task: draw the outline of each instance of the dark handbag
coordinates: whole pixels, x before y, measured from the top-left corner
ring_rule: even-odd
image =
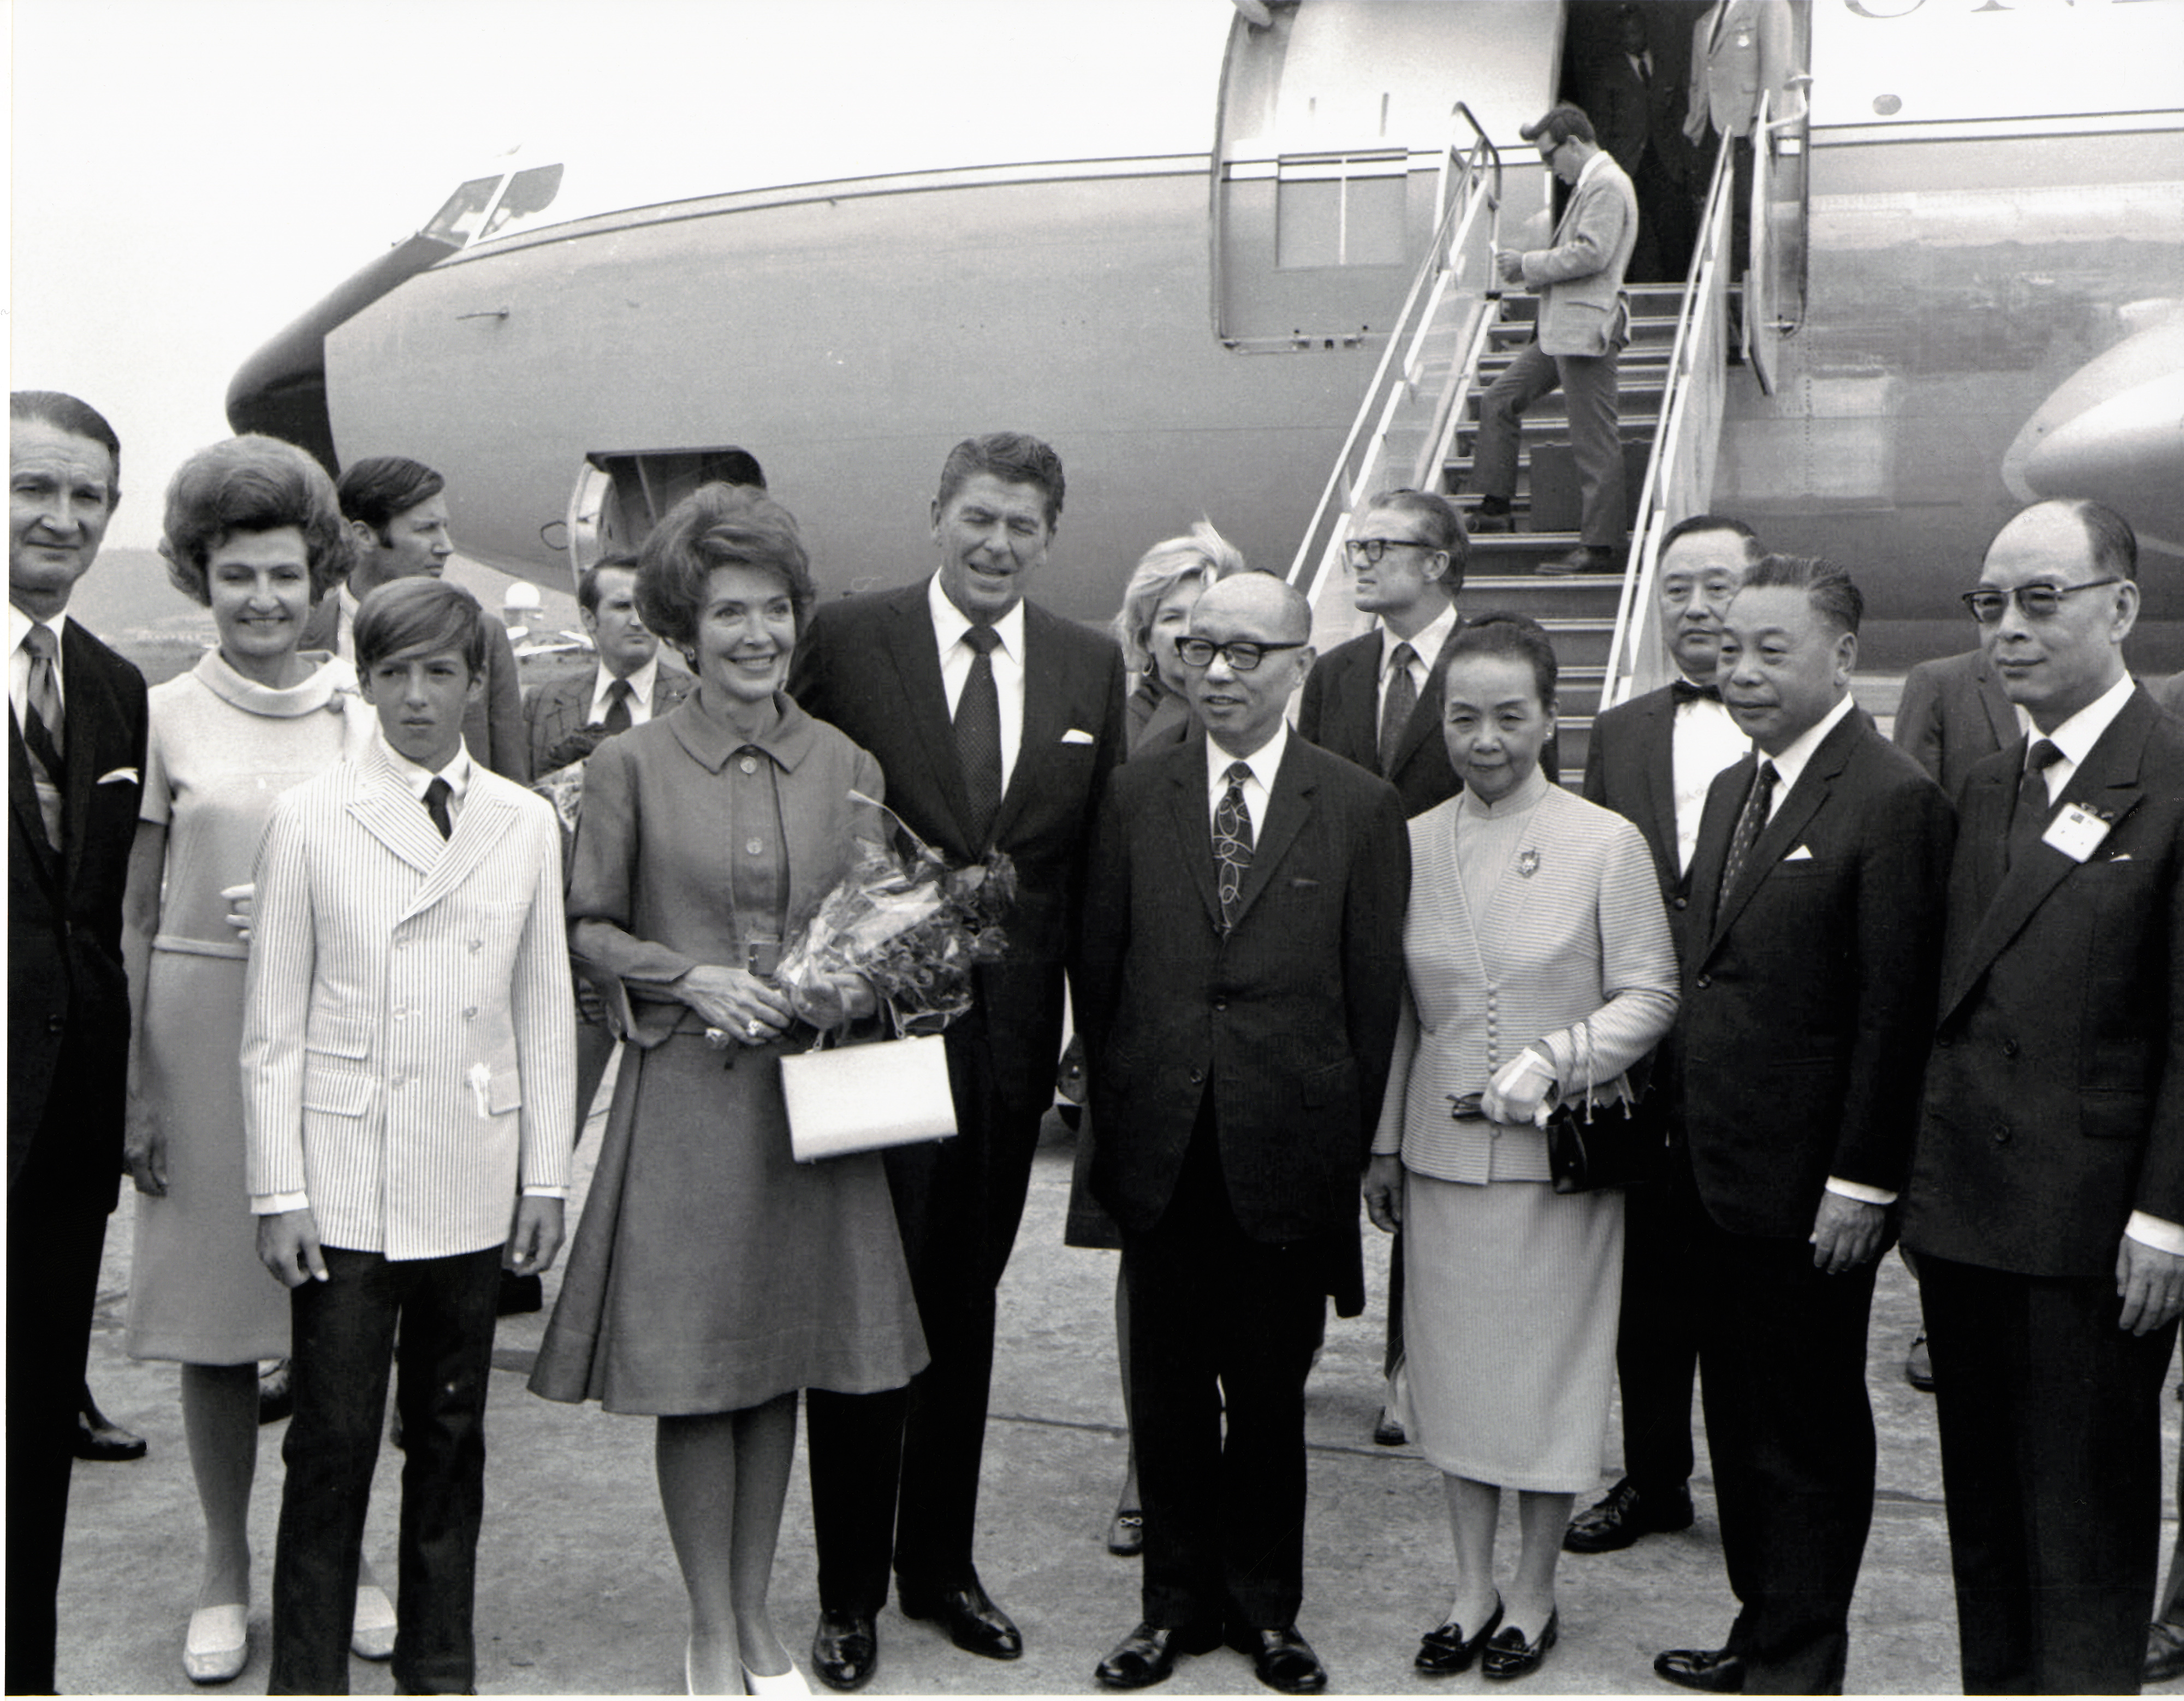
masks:
[[[1588,1085],[1561,1101],[1549,1115],[1545,1129],[1552,1189],[1557,1194],[1572,1194],[1636,1185],[1652,1179],[1663,1142],[1661,1128],[1626,1083],[1624,1091],[1633,1096],[1595,1102],[1591,1095],[1591,1052],[1589,1022],[1579,1024],[1582,1073]]]

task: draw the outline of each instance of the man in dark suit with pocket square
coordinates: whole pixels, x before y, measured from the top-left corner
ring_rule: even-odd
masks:
[[[1970,604],[1995,672],[2035,730],[1973,769],[1960,795],[1962,832],[1950,878],[1940,1012],[1903,1213],[1904,1242],[1915,1252],[1932,1352],[1965,1693],[2137,1693],[2158,1560],[2162,1386],[2184,1300],[2184,733],[2127,674],[2120,650],[2139,611],[2135,538],[2120,516],[2088,501],[2036,503],[2003,526],[1990,546]]]
[[[1328,1676],[1299,1630],[1305,1511],[1304,1388],[1329,1294],[1344,1316],[1363,1304],[1357,1191],[1388,1072],[1402,987],[1401,928],[1410,870],[1401,801],[1388,784],[1288,732],[1284,709],[1311,666],[1309,611],[1300,593],[1269,574],[1247,572],[1211,587],[1197,603],[1181,652],[1205,735],[1120,770],[1099,819],[1084,912],[1084,959],[1078,1011],[1098,1126],[1091,1185],[1120,1227],[1129,1301],[1132,1408],[1145,1514],[1141,1623],[1096,1668],[1103,1687],[1139,1688],[1166,1679],[1177,1655],[1228,1644],[1251,1655],[1261,1682],[1287,1693],[1318,1693]]]
[[[27,390],[11,395],[8,1108],[8,1146],[6,1691],[13,1694],[54,1689],[55,1615],[77,1414],[106,1223],[118,1197],[130,1020],[120,940],[122,896],[141,797],[147,731],[146,685],[138,670],[64,614],[74,585],[92,566],[118,499],[119,439],[104,418],[72,395]]]
[[[1876,1444],[1865,1379],[1867,1329],[1878,1255],[1907,1166],[1938,978],[1941,909],[1954,827],[1949,802],[1917,764],[1883,738],[1849,694],[1863,599],[1842,570],[1819,560],[1769,555],[1753,565],[1724,617],[1718,672],[1727,707],[1758,748],[1717,777],[1708,794],[1691,867],[1672,1123],[1680,1141],[1667,1186],[1690,1223],[1698,1308],[1701,1379],[1726,1570],[1741,1609],[1724,1646],[1663,1652],[1654,1670],[1672,1682],[1710,1692],[1839,1693],[1847,1665],[1848,1613],[1872,1514]]]
[[[806,1402],[821,1605],[812,1659],[821,1679],[838,1689],[859,1687],[878,1661],[873,1617],[887,1598],[890,1546],[904,1615],[937,1620],[959,1648],[992,1659],[1019,1658],[1021,1634],[979,1583],[972,1553],[995,1323],[995,1293],[1021,1221],[1041,1118],[1052,1101],[1061,1046],[1064,970],[1074,957],[1085,851],[1097,801],[1124,748],[1123,670],[1113,640],[1024,600],[1026,581],[1042,567],[1063,505],[1063,469],[1050,445],[1022,433],[994,433],[957,443],[944,464],[931,517],[939,570],[916,585],[821,605],[813,614],[791,665],[790,692],[809,713],[834,724],[881,762],[891,808],[925,841],[960,863],[999,850],[1013,858],[1018,881],[1006,959],[976,969],[977,1005],[946,1030],[958,1133],[948,1141],[889,1151],[889,1177],[932,1361],[906,1391],[857,1397],[812,1391]]]

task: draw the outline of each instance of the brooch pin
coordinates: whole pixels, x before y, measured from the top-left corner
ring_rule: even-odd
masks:
[[[1536,850],[1528,848],[1520,852],[1516,863],[1516,872],[1522,877],[1528,878],[1535,874],[1540,865],[1540,857]]]

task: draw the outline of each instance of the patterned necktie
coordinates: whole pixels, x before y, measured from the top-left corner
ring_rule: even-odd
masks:
[[[2054,742],[2042,737],[2031,745],[2014,802],[2005,849],[2005,867],[2012,864],[2039,843],[2053,812],[2045,775],[2046,770],[2063,756]]]
[[[58,650],[53,630],[42,624],[32,623],[21,644],[30,661],[25,718],[20,730],[27,754],[31,757],[42,819],[49,844],[58,851],[64,843],[63,792],[66,776],[63,712],[54,664]]]
[[[1233,762],[1226,771],[1227,788],[1215,810],[1213,844],[1217,888],[1224,934],[1233,929],[1240,898],[1241,885],[1251,862],[1254,840],[1252,823],[1241,785],[1252,772],[1246,762]]]
[[[633,692],[626,678],[615,678],[607,688],[608,708],[601,723],[604,732],[610,735],[627,731],[633,725],[628,702]]]
[[[1720,898],[1724,902],[1736,892],[1749,857],[1768,821],[1773,791],[1779,775],[1771,761],[1762,760],[1736,825],[1720,890]]]
[[[967,821],[971,843],[982,849],[987,846],[1002,795],[1000,706],[990,655],[1000,642],[1000,635],[989,626],[973,624],[961,639],[977,653],[957,702],[954,724],[955,746],[970,811]]]
[[[425,806],[434,826],[444,841],[452,836],[452,822],[448,805],[453,789],[443,778],[435,776],[427,785],[424,799]]]
[[[1418,652],[1407,642],[1397,644],[1391,655],[1391,675],[1387,687],[1380,724],[1378,752],[1379,770],[1384,777],[1393,775],[1403,733],[1416,707],[1418,693],[1409,668]]]

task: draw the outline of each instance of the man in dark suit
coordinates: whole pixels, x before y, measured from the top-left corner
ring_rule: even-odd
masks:
[[[1615,47],[1599,53],[1585,70],[1581,103],[1595,125],[1601,143],[1633,182],[1641,212],[1637,238],[1627,275],[1632,281],[1682,280],[1687,270],[1693,233],[1687,185],[1690,146],[1680,132],[1682,89],[1658,65],[1649,42],[1645,8],[1627,3],[1617,9]]]
[[[1967,775],[1981,760],[2015,744],[2025,734],[2025,722],[2008,697],[1984,649],[1919,662],[1907,672],[1893,728],[1893,741],[1920,763],[1953,800]]]
[[[1698,1303],[1702,1384],[1726,1568],[1741,1609],[1723,1648],[1671,1649],[1655,1659],[1663,1677],[1703,1691],[1839,1693],[1847,1658],[1847,1615],[1872,1513],[1876,1445],[1865,1380],[1866,1336],[1877,1256],[1908,1157],[1938,973],[1941,909],[1953,828],[1948,800],[1917,765],[1884,739],[1849,694],[1863,600],[1846,573],[1824,561],[1769,555],[1752,566],[1724,619],[1718,672],[1729,710],[1758,748],[1713,783],[1693,858],[1686,929],[1671,1195],[1689,1216]]]
[[[357,542],[356,563],[347,583],[319,602],[305,624],[302,647],[326,650],[354,661],[353,623],[360,599],[382,583],[420,574],[439,577],[454,553],[443,476],[413,460],[387,455],[359,460],[343,471],[337,484],[341,506]],[[472,757],[506,778],[528,784],[532,772],[516,663],[505,629],[499,619],[488,615],[485,690],[465,713],[465,745]]]
[[[1345,549],[1355,582],[1353,604],[1374,619],[1373,629],[1334,648],[1313,664],[1300,700],[1296,729],[1303,737],[1390,780],[1401,795],[1407,818],[1423,813],[1462,789],[1440,731],[1440,707],[1450,644],[1462,623],[1455,603],[1462,586],[1470,544],[1454,505],[1435,493],[1398,488],[1377,494],[1357,518]],[[1399,1228],[1391,1241],[1384,1376],[1393,1378],[1402,1355],[1402,1241]],[[1373,1436],[1379,1445],[1401,1446],[1406,1439],[1401,1423],[1384,1404]],[[1552,772],[1552,744],[1546,761]]]
[[[1702,514],[1680,521],[1663,538],[1657,570],[1659,626],[1679,673],[1671,683],[1604,711],[1592,727],[1583,784],[1585,798],[1622,814],[1639,828],[1652,852],[1670,926],[1680,952],[1688,949],[1686,880],[1706,799],[1715,776],[1747,754],[1751,740],[1723,705],[1716,672],[1724,614],[1761,550],[1751,527],[1730,517]],[[1625,1241],[1617,1352],[1624,1442],[1624,1475],[1604,1498],[1574,1519],[1563,1544],[1568,1552],[1618,1551],[1647,1534],[1687,1529],[1693,1519],[1688,1482],[1694,1464],[1691,1412],[1697,1353],[1686,1214],[1669,1208],[1663,1188],[1631,1189],[1625,1205]],[[1657,1094],[1669,1062],[1666,1044],[1654,1061],[1652,1089]]]
[[[139,671],[64,614],[74,586],[93,563],[118,498],[119,439],[105,419],[76,398],[48,391],[11,395],[9,859],[8,885],[6,1689],[11,1693],[53,1691],[57,1599],[77,1414],[106,1223],[119,1195],[129,1026],[120,906],[141,797],[147,733],[146,688]]]
[[[1903,1239],[1915,1251],[1931,1346],[1966,1693],[2137,1693],[2158,1559],[2162,1386],[2184,1299],[2184,733],[2128,676],[2120,649],[2138,614],[2135,538],[2120,516],[2090,501],[2036,503],[2005,525],[1990,545],[1971,605],[1995,670],[2036,733],[1975,767],[1960,797],[1964,827],[1949,884],[1940,1017],[1904,1207]]]
[[[1084,912],[1085,962],[1079,1007],[1098,1127],[1092,1187],[1121,1227],[1130,1314],[1132,1407],[1145,1514],[1142,1622],[1096,1669],[1103,1686],[1135,1689],[1164,1680],[1178,1655],[1228,1643],[1251,1656],[1262,1682],[1292,1694],[1323,1689],[1326,1671],[1298,1631],[1305,1513],[1304,1388],[1329,1293],[1344,1316],[1362,1308],[1357,1191],[1387,1074],[1402,987],[1401,936],[1410,864],[1401,802],[1391,787],[1288,732],[1284,705],[1310,669],[1309,611],[1301,594],[1271,575],[1251,572],[1216,583],[1199,600],[1183,652],[1206,736],[1121,770],[1100,814]]]
[[[939,569],[928,582],[818,607],[797,648],[789,686],[799,704],[872,752],[886,774],[889,805],[927,842],[961,862],[1000,850],[1013,858],[1018,881],[1006,960],[978,969],[978,1004],[946,1033],[959,1133],[950,1141],[889,1152],[889,1176],[932,1360],[905,1395],[810,1395],[807,1404],[821,1609],[812,1659],[823,1681],[846,1689],[868,1680],[878,1658],[873,1619],[887,1596],[890,1537],[900,1607],[907,1616],[938,1619],[958,1646],[989,1658],[1016,1659],[1022,1649],[1017,1628],[982,1588],[972,1558],[995,1319],[995,1296],[1023,1209],[1041,1117],[1052,1101],[1061,1037],[1064,967],[1074,958],[1086,845],[1098,799],[1123,750],[1123,674],[1113,641],[1024,600],[1027,581],[1043,566],[1063,503],[1063,470],[1052,448],[1028,435],[997,433],[960,443],[947,457],[931,516]]]

